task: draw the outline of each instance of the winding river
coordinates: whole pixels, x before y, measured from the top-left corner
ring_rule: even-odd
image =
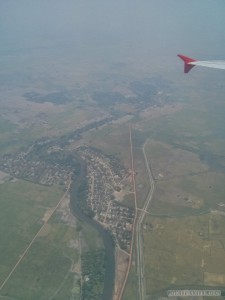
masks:
[[[76,218],[78,218],[84,222],[88,223],[88,224],[96,229],[102,237],[105,249],[106,257],[106,267],[104,285],[102,298],[99,300],[111,300],[113,296],[115,276],[115,250],[114,243],[111,236],[99,223],[83,214],[79,207],[78,207],[76,199],[77,191],[83,177],[86,176],[86,164],[81,158],[77,158],[80,164],[81,169],[78,175],[74,176],[71,186],[70,195],[70,207],[73,214]]]

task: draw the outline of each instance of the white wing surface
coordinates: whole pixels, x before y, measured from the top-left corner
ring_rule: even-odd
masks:
[[[195,59],[185,56],[181,54],[178,54],[178,58],[179,57],[183,60],[184,64],[184,72],[187,73],[195,66],[201,66],[211,68],[221,69],[225,69],[225,60],[204,61],[199,61]]]
[[[216,61],[217,60],[213,61],[196,61],[188,63],[188,64],[200,66],[212,68],[221,69],[225,69],[225,61],[218,61],[220,60]]]

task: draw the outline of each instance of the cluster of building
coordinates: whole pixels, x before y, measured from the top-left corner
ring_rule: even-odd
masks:
[[[109,155],[105,155],[97,149],[86,146],[82,146],[75,150],[84,161],[87,166],[88,196],[86,200],[88,206],[94,214],[94,218],[105,228],[111,232],[117,245],[125,251],[129,252],[131,243],[134,215],[134,210],[122,204],[124,196],[130,193],[130,184],[129,180],[130,172],[123,167],[115,156]],[[52,142],[48,141],[39,141],[34,144],[25,152],[21,152],[17,154],[8,154],[0,157],[0,170],[11,175],[13,177],[22,179],[45,185],[58,185],[67,186],[72,174],[77,171],[76,168],[78,164],[73,159],[73,153],[65,153],[56,141]]]
[[[82,158],[86,163],[87,167],[88,191],[88,199],[87,197],[88,204],[95,214],[94,218],[112,233],[118,246],[122,249],[128,252],[130,248],[132,235],[132,229],[134,218],[134,211],[133,209],[123,205],[121,198],[117,198],[117,193],[123,194],[129,173],[124,167],[120,165],[115,157],[107,156],[103,155],[100,151],[89,147],[82,147],[78,149]]]
[[[30,160],[26,159],[25,153],[21,153],[17,155],[5,155],[0,158],[0,170],[9,174],[14,177],[19,178],[41,184],[46,185],[63,185],[67,186],[72,170],[67,166],[60,165],[56,163],[47,163],[41,160]]]

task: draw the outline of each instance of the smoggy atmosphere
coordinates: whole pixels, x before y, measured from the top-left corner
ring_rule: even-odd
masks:
[[[177,299],[185,294],[187,300],[192,300],[191,294],[199,295],[198,300],[209,291],[214,298],[225,293],[225,93],[225,0],[0,0],[0,299],[25,300],[154,300]]]

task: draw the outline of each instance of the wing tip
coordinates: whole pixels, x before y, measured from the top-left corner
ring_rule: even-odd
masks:
[[[184,64],[184,73],[187,73],[195,66],[189,63],[192,62],[196,61],[195,59],[188,57],[182,54],[177,54],[178,57],[183,60]]]

